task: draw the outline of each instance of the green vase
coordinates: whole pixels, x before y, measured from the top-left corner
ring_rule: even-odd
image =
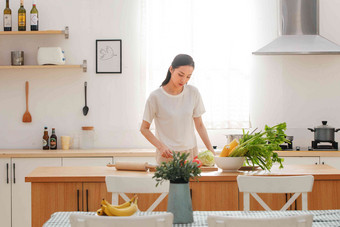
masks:
[[[174,215],[174,219],[173,223],[175,224],[179,224],[192,223],[193,221],[192,201],[191,198],[189,186],[189,183],[170,183],[170,186],[168,200],[167,211],[172,213]]]

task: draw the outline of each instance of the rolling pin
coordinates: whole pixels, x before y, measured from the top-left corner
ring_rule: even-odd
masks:
[[[151,171],[155,171],[157,165],[153,165],[149,164],[146,162],[124,162],[120,161],[113,164],[109,164],[106,166],[110,167],[114,167],[117,169],[115,170],[119,170],[126,171],[124,170],[137,171],[147,171],[147,170]]]

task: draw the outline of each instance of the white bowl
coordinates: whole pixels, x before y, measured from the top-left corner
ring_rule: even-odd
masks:
[[[222,169],[223,172],[230,172],[237,171],[243,164],[245,160],[245,157],[221,157],[215,156],[214,159],[216,164],[218,168]]]

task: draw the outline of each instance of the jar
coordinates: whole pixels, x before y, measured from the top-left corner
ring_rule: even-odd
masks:
[[[81,128],[83,129],[82,130],[80,138],[80,148],[83,149],[93,149],[94,147],[94,142],[96,137],[95,133],[94,128],[93,126],[85,126]]]

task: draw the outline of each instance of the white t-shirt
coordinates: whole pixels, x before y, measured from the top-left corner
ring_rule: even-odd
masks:
[[[167,146],[170,150],[177,151],[181,151],[193,148],[197,146],[196,138],[194,130],[194,124],[193,117],[200,117],[205,111],[205,110],[201,96],[197,88],[190,85],[185,85],[183,91],[177,95],[172,95],[168,93],[161,87],[151,93],[146,103],[143,119],[151,124],[154,118],[155,122],[156,132],[156,137]]]

